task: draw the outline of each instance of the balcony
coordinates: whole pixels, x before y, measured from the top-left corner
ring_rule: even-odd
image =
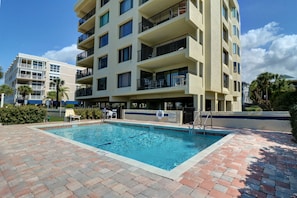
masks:
[[[187,12],[187,10],[186,1],[184,1],[171,7],[167,9],[148,19],[143,18],[141,23],[139,23],[139,33],[143,32],[149,29],[159,25],[174,18]]]
[[[146,16],[152,16],[149,18],[142,17],[142,21],[139,24],[138,30],[139,32],[139,39],[145,42],[153,45],[161,41],[164,41],[175,38],[181,35],[188,34],[193,35],[197,35],[197,28],[203,29],[203,19],[202,15],[197,7],[190,1],[184,1],[174,4],[170,7],[166,7],[166,9],[159,12],[154,15],[143,15]]]
[[[190,36],[184,36],[179,38],[175,39],[170,42],[151,47],[150,46],[142,45],[142,49],[138,53],[138,66],[145,68],[151,69],[171,65],[182,63],[186,63],[190,61],[197,62],[199,58],[203,57],[203,48],[201,44]]]
[[[92,87],[86,87],[88,88],[83,88],[76,90],[75,95],[77,97],[88,96],[92,96]]]
[[[176,51],[185,49],[187,47],[186,44],[186,38],[185,38],[178,40],[158,47],[152,48],[153,47],[144,46],[138,53],[138,62],[145,60],[163,55]]]
[[[95,24],[95,15],[96,11],[97,10],[93,9],[91,11],[82,18],[79,20],[78,25],[78,29],[79,31],[84,33],[85,32],[86,32],[92,28],[94,28]]]
[[[91,84],[93,79],[92,76],[93,76],[93,72],[92,68],[87,68],[87,69],[80,71],[77,72],[76,77],[76,81],[80,84]]]
[[[85,33],[81,35],[78,39],[78,48],[81,49],[88,49],[92,47],[93,45],[94,47],[94,37],[95,29],[93,28],[91,29]]]
[[[187,85],[187,81],[185,76],[183,75],[177,75],[172,78],[171,82],[167,82],[166,79],[153,80],[146,78],[142,78],[137,80],[137,90],[138,90],[157,89],[173,87],[183,87]]]
[[[88,49],[88,50],[81,53],[77,55],[76,60],[77,62],[84,61],[82,60],[86,59],[94,54],[94,48],[90,49]]]
[[[80,43],[84,41],[93,35],[94,35],[94,32],[95,28],[93,28],[91,29],[84,34],[81,35],[78,39],[78,43]]]
[[[89,19],[93,16],[95,15],[96,11],[96,9],[93,9],[83,17],[80,19],[79,20],[79,26],[83,24],[87,21],[89,20],[87,19]]]

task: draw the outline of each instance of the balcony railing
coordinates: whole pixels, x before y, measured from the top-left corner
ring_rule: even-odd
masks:
[[[82,71],[81,71],[76,74],[76,79],[84,78],[85,77],[94,75],[93,74],[93,70],[91,69],[86,69]]]
[[[77,55],[77,61],[83,60],[84,59],[94,54],[94,49],[92,49],[94,48],[90,49],[81,53]]]
[[[139,6],[140,6],[150,0],[139,0]]]
[[[173,87],[185,86],[187,84],[186,77],[183,75],[177,75],[179,76],[174,76],[171,80],[171,82],[167,82],[165,79],[153,80],[152,80],[148,78],[142,78],[137,80],[137,89],[139,90],[156,89],[164,88]]]
[[[154,48],[148,47],[144,47],[140,50],[138,52],[138,62],[152,58],[166,54],[181,50],[187,48],[187,42],[186,38],[182,38],[182,39],[166,44]]]
[[[92,10],[84,16],[84,17],[79,20],[79,26],[86,22],[88,19],[95,15],[96,11],[96,9],[94,9]]]
[[[77,96],[75,97],[87,96],[91,96],[92,94],[92,87],[87,87],[89,88],[83,88],[76,90],[75,95]]]
[[[143,32],[154,27],[172,19],[178,16],[187,12],[187,1],[183,1],[163,11],[148,19],[143,18],[142,20],[143,21],[139,23],[139,33]]]
[[[78,39],[78,43],[79,43],[85,40],[95,34],[94,33],[95,28],[93,28],[91,29],[84,34],[81,35]]]

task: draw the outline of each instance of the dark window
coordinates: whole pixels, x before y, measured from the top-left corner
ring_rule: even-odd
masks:
[[[129,87],[131,86],[131,72],[126,72],[128,73],[119,74],[118,77],[118,88]]]
[[[132,56],[132,46],[130,46],[119,50],[119,63],[124,62],[130,60],[131,60]]]
[[[120,26],[119,33],[119,38],[121,38],[126,36],[132,33],[132,20]]]
[[[223,76],[224,74],[223,78],[224,82],[222,83],[224,83],[224,87],[227,88],[229,88],[229,75],[228,75],[224,73]]]
[[[227,51],[225,50],[223,50],[223,63],[228,66],[229,62],[229,55]]]
[[[107,67],[108,65],[108,56],[106,55],[104,56],[99,58],[98,61],[98,69],[102,69]]]
[[[132,8],[133,6],[133,0],[123,0],[120,4],[120,14],[122,14],[126,12]]]
[[[241,70],[240,63],[238,63],[238,74],[240,74]]]
[[[238,92],[241,92],[241,84],[242,83],[238,82]]]
[[[228,31],[226,27],[224,25],[223,30],[223,38],[228,44]]]
[[[107,45],[108,45],[108,33],[104,35],[99,38],[99,48],[103,47]]]
[[[98,79],[98,85],[97,89],[98,91],[105,90],[106,90],[107,84],[107,78],[106,77],[104,78]]]
[[[237,81],[234,81],[234,91],[237,91]]]
[[[102,7],[110,1],[108,0],[101,0],[101,7]]]
[[[237,62],[233,62],[233,72],[236,73],[237,73]]]

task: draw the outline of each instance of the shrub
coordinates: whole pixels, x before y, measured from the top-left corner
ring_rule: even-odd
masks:
[[[292,106],[289,111],[290,113],[290,117],[291,115],[290,119],[292,130],[292,134],[297,142],[297,104],[296,104]]]
[[[9,106],[0,109],[0,122],[5,125],[19,124],[32,123],[36,123],[43,122],[46,116],[46,109],[45,109],[41,107],[31,105],[27,105],[25,106],[21,106],[17,107],[13,106]]]
[[[81,115],[81,119],[101,119],[103,114],[101,110],[96,108],[84,108],[80,109],[74,109],[74,110],[77,115]]]
[[[67,108],[74,108],[74,104],[68,104],[64,107]]]

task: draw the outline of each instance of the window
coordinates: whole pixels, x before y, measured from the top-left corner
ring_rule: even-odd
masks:
[[[131,72],[126,72],[128,73],[119,74],[118,77],[118,88],[129,87],[131,86]]]
[[[203,44],[203,31],[199,30],[199,42],[202,46]]]
[[[224,25],[223,30],[223,38],[228,44],[228,30]]]
[[[237,81],[234,81],[234,91],[237,91]]]
[[[235,43],[233,43],[233,48],[232,48],[233,50],[233,54],[237,54],[237,44]]]
[[[119,38],[125,37],[126,36],[132,33],[132,20],[120,26],[119,31]]]
[[[100,27],[104,26],[105,25],[109,22],[109,12],[106,13],[100,17]]]
[[[203,63],[200,62],[199,65],[199,76],[202,77],[203,77]]]
[[[222,10],[222,14],[225,19],[228,20],[228,10],[225,4],[224,3]]]
[[[102,78],[98,79],[98,83],[97,88],[98,91],[105,90],[106,90],[107,86],[107,78],[105,77],[106,78]]]
[[[229,61],[229,54],[228,53],[224,48],[223,53],[223,63],[226,65],[228,65]]]
[[[119,50],[119,63],[124,62],[130,60],[131,60],[132,56],[132,46],[130,46]]]
[[[223,77],[224,83],[223,81],[224,85],[224,88],[229,88],[229,74],[228,76],[225,72],[223,75],[225,75]]]
[[[99,48],[106,46],[108,43],[108,33],[106,33],[106,34],[100,37],[99,40]]]
[[[50,72],[54,72],[59,73],[60,71],[60,66],[58,65],[50,64]]]
[[[231,11],[232,15],[232,17],[237,19],[238,22],[239,20],[239,12],[238,11],[234,6]]]
[[[199,10],[202,15],[203,13],[203,4],[202,0],[199,0]]]
[[[236,25],[233,25],[233,35],[237,36],[237,29]]]
[[[132,8],[133,6],[133,0],[123,0],[120,4],[120,14],[122,14],[126,12]]]
[[[238,92],[241,92],[241,84],[242,83],[238,82]]]
[[[237,62],[233,62],[233,72],[236,73],[237,73]]]
[[[110,1],[108,0],[101,0],[101,7],[102,7]]]
[[[240,68],[241,70],[240,66],[240,63],[238,63],[238,74],[240,74]]]
[[[108,65],[108,56],[106,55],[104,56],[99,58],[98,61],[98,69],[102,69],[107,67]]]

